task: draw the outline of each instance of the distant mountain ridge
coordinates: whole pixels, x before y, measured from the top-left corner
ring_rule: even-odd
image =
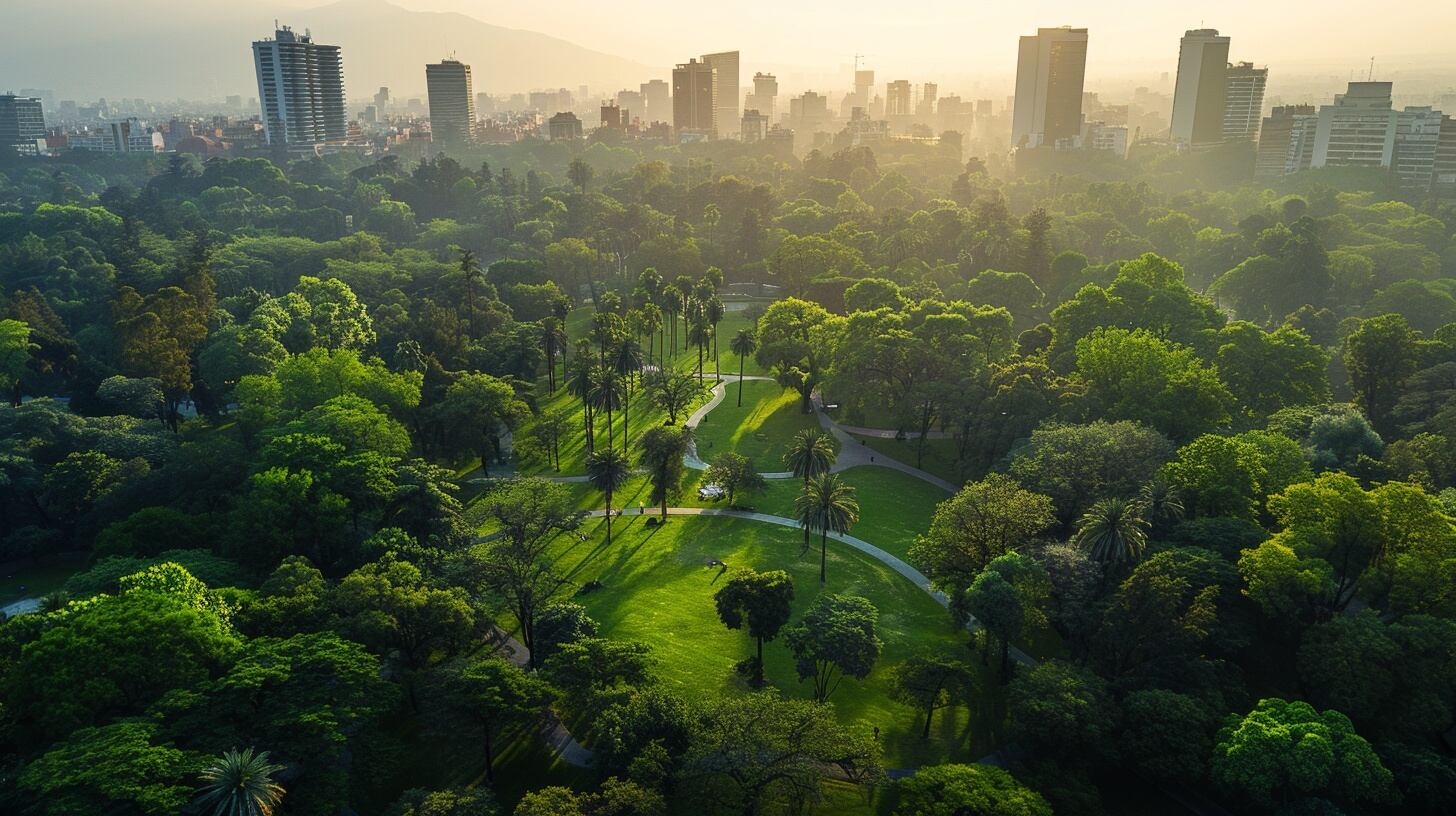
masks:
[[[540,33],[496,26],[459,13],[410,11],[383,0],[345,0],[313,8],[236,8],[236,4],[188,3],[172,0],[8,0],[5,25],[0,25],[0,92],[25,88],[53,89],[59,98],[83,101],[97,98],[218,99],[231,94],[257,96],[250,43],[272,35],[274,18],[297,31],[309,29],[319,41],[342,47],[346,88],[350,99],[367,98],[381,86],[390,86],[397,97],[424,96],[424,65],[450,55],[471,65],[475,91],[497,93],[586,84],[603,93],[669,74],[666,68],[653,68]]]

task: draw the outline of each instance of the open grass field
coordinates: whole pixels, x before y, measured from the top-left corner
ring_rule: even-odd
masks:
[[[585,541],[567,535],[558,540],[557,563],[578,585],[600,580],[602,588],[576,597],[602,625],[604,636],[642,641],[653,645],[663,683],[690,699],[708,700],[748,690],[733,666],[751,652],[751,642],[744,632],[727,630],[717,618],[712,597],[726,576],[707,563],[715,559],[734,567],[787,570],[797,587],[793,617],[798,617],[819,593],[817,551],[801,555],[801,538],[795,530],[737,519],[676,517],[662,526],[648,526],[643,516],[629,515],[615,521],[613,543],[604,543],[604,524],[595,519],[584,528]],[[880,610],[879,634],[885,646],[875,670],[864,681],[846,680],[831,699],[843,721],[871,731],[878,726],[888,767],[907,767],[980,757],[998,742],[1004,717],[1004,697],[988,675],[973,707],[938,712],[930,740],[920,738],[918,713],[890,698],[892,667],[922,651],[956,652],[965,648],[967,637],[932,598],[890,569],[848,547],[830,545],[826,591],[865,596]],[[771,683],[790,695],[811,697],[811,685],[798,682],[789,650],[779,641],[765,646],[766,672]]]
[[[742,407],[737,406],[739,386],[735,378],[728,378],[725,387],[725,399],[707,415],[695,430],[698,454],[704,460],[710,462],[719,454],[729,450],[752,459],[760,471],[779,471],[784,469],[782,455],[795,434],[801,430],[819,427],[816,415],[800,413],[800,400],[797,392],[784,389],[776,383],[762,380],[742,382]]]
[[[916,451],[920,441],[913,439],[901,441],[890,438],[860,437],[856,434],[855,438],[875,450],[877,455],[884,455],[957,484],[964,482],[956,456],[958,442],[953,439],[924,439],[924,453],[918,465]]]

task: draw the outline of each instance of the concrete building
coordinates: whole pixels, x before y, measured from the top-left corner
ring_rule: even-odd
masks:
[[[548,119],[548,136],[551,141],[572,140],[579,140],[583,138],[583,128],[582,123],[576,115],[569,111],[563,111],[555,114]]]
[[[1320,106],[1311,166],[1315,168],[1330,167],[1390,167],[1394,149],[1398,115],[1391,105],[1392,82],[1349,82],[1346,93],[1336,95],[1333,104]]]
[[[778,84],[775,74],[756,73],[753,79],[754,89],[749,96],[745,107],[755,110],[772,121],[776,114],[776,98],[778,94]]]
[[[1456,199],[1456,117],[1447,115],[1442,117],[1441,130],[1433,162],[1431,192],[1439,197]]]
[[[0,96],[0,151],[15,152],[24,155],[36,155],[42,151],[46,134],[42,99],[35,97],[6,94]]]
[[[931,82],[922,83],[922,92],[916,107],[916,115],[923,121],[929,121],[934,114],[938,100],[938,84]]]
[[[1084,28],[1039,28],[1037,34],[1020,38],[1011,144],[1020,149],[1054,144],[1060,139],[1079,137],[1082,125],[1081,107],[1089,31]]]
[[[726,138],[731,124],[740,120],[740,51],[730,51],[703,55],[700,60],[713,70],[714,93],[716,110],[715,122],[720,123],[725,132],[719,135]]]
[[[872,97],[873,87],[875,83],[875,72],[871,70],[855,70],[855,86],[853,106],[868,109]]]
[[[688,135],[691,139],[706,138],[716,138],[718,112],[723,109],[719,106],[716,93],[719,86],[715,78],[715,69],[705,62],[690,59],[688,63],[677,65],[673,72],[672,92],[673,126],[679,135]],[[735,116],[729,121],[738,121]]]
[[[1277,178],[1309,167],[1313,157],[1314,135],[1319,118],[1314,105],[1275,106],[1270,116],[1263,118],[1257,141],[1255,171],[1255,178]]]
[[[767,137],[770,126],[770,116],[753,108],[746,108],[741,119],[741,140],[746,143],[754,143],[764,141]]]
[[[1391,168],[1398,178],[1401,188],[1416,191],[1426,191],[1432,188],[1435,161],[1444,121],[1448,119],[1441,111],[1427,107],[1407,107],[1398,113],[1397,118],[1395,140],[1392,153]]]
[[[1122,158],[1126,158],[1128,151],[1129,144],[1127,127],[1123,125],[1112,125],[1101,121],[1088,123],[1084,127],[1082,137],[1082,148],[1110,152]]]
[[[1257,138],[1262,117],[1264,97],[1267,83],[1268,68],[1255,68],[1251,62],[1241,62],[1227,67],[1226,86],[1222,133],[1222,141],[1249,141]]]
[[[621,110],[621,115],[625,124],[630,124],[633,117],[646,122],[645,100],[642,92],[625,89],[616,93],[615,103]]]
[[[1222,142],[1227,88],[1227,69],[1230,38],[1219,34],[1216,29],[1188,30],[1180,41],[1179,60],[1175,85],[1170,136],[1175,143],[1198,147]]]
[[[671,97],[671,87],[668,82],[658,79],[641,84],[639,88],[644,103],[641,115],[643,122],[670,122],[674,113]]]
[[[805,91],[802,95],[790,98],[789,119],[789,129],[803,136],[812,138],[813,134],[820,132],[827,132],[831,120],[827,97],[812,91]]]
[[[624,111],[614,102],[609,101],[603,103],[600,108],[600,127],[609,129],[618,130],[624,129],[628,123],[624,116]]]
[[[344,88],[340,47],[313,42],[310,32],[299,35],[286,26],[277,30],[273,38],[253,42],[253,48],[260,103],[266,138],[269,145],[311,148],[321,143],[346,141],[348,134],[348,119]]]
[[[911,83],[907,80],[897,80],[887,83],[886,88],[884,115],[889,118],[898,117],[908,117],[914,112],[912,99],[913,91]]]
[[[103,153],[150,153],[163,152],[165,148],[165,138],[162,133],[144,126],[136,119],[110,123],[95,133],[69,137],[68,146],[72,149]]]
[[[471,141],[476,116],[470,66],[453,59],[447,59],[437,64],[427,64],[426,71],[429,111],[433,141],[448,144],[465,144]]]

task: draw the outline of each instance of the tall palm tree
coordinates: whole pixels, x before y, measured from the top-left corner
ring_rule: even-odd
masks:
[[[608,450],[614,449],[613,422],[613,411],[622,407],[623,401],[623,391],[622,380],[614,368],[602,368],[599,372],[593,389],[590,396],[594,409],[605,411],[608,434]]]
[[[854,496],[855,488],[840,480],[839,475],[825,473],[809,479],[795,503],[796,515],[805,530],[816,529],[821,533],[821,584],[826,582],[827,544],[827,532],[845,534],[858,519],[859,506]]]
[[[665,287],[662,293],[662,307],[669,320],[670,342],[664,342],[662,348],[664,368],[666,365],[666,354],[670,349],[676,357],[677,319],[683,307],[684,301],[682,294],[676,287]]]
[[[647,364],[651,363],[656,345],[657,336],[662,327],[663,319],[662,311],[655,303],[649,302],[639,308],[639,317],[643,333],[649,341],[646,357]]]
[[[607,532],[606,543],[611,544],[612,518],[612,499],[614,492],[630,477],[630,465],[627,455],[623,450],[609,449],[592,452],[586,463],[588,482],[605,495]]]
[[[703,314],[711,328],[712,354],[715,365],[715,381],[721,379],[719,355],[718,351],[717,332],[718,325],[723,319],[726,313],[725,305],[717,295],[713,294],[706,301],[703,308]]]
[[[271,778],[284,767],[268,762],[269,752],[255,753],[251,747],[239,751],[235,749],[227,751],[201,772],[202,782],[196,802],[209,816],[270,816],[286,791]]]
[[[730,341],[730,350],[740,358],[740,365],[737,401],[737,406],[742,407],[742,396],[744,372],[744,364],[746,356],[756,351],[757,345],[756,336],[752,329],[740,329]]]
[[[589,454],[594,448],[594,414],[592,400],[600,374],[600,368],[590,354],[578,354],[566,363],[566,380],[565,385],[568,393],[582,401],[584,416],[585,446]]]
[[[554,394],[555,384],[555,364],[558,353],[563,352],[569,344],[569,340],[563,328],[560,320],[553,316],[549,316],[541,320],[543,334],[544,348],[548,364],[548,394]]]
[[[700,310],[693,317],[688,332],[688,340],[698,348],[698,356],[697,375],[702,379],[704,372],[704,362],[705,350],[711,338],[711,331],[706,318]]]
[[[611,361],[613,370],[625,380],[625,392],[622,401],[624,448],[629,445],[629,410],[633,387],[633,379],[643,368],[643,358],[641,346],[635,339],[625,338],[618,343]]]
[[[475,305],[475,282],[483,280],[483,272],[476,253],[472,250],[467,249],[461,251],[459,268],[466,285],[467,307],[469,311],[469,322],[472,337],[477,336],[476,321],[477,317]]]
[[[1185,513],[1185,509],[1179,488],[1161,475],[1155,477],[1140,488],[1136,502],[1141,514],[1150,524],[1154,532],[1182,520]]]
[[[1138,504],[1118,496],[1098,501],[1089,508],[1079,521],[1075,539],[1077,545],[1087,550],[1092,559],[1108,567],[1135,562],[1141,558],[1147,543],[1147,523],[1141,516]]]
[[[797,433],[793,438],[783,457],[785,464],[794,475],[803,479],[805,490],[811,478],[827,473],[832,466],[836,457],[832,438],[818,429],[804,429]],[[805,526],[804,539],[804,550],[809,548],[809,528]]]

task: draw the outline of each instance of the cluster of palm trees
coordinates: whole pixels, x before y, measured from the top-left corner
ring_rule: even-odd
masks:
[[[827,577],[827,537],[829,533],[846,534],[858,518],[859,508],[853,488],[830,471],[837,457],[832,437],[817,429],[805,429],[795,435],[784,456],[785,464],[793,474],[803,480],[801,491],[795,501],[795,514],[804,532],[804,552],[809,548],[811,532],[818,530],[820,537],[820,582],[825,584]]]
[[[1097,501],[1078,520],[1074,542],[1105,568],[1104,579],[1109,572],[1125,569],[1141,560],[1145,552],[1151,528],[1156,525],[1171,524],[1183,519],[1184,507],[1176,487],[1161,476],[1142,486],[1136,498],[1110,497]]]
[[[659,336],[659,366],[665,368],[669,351],[675,356],[678,351],[678,323],[682,323],[682,351],[696,346],[698,354],[697,373],[700,378],[704,375],[705,356],[712,355],[715,369],[715,379],[720,376],[717,341],[717,327],[726,314],[726,308],[716,292],[721,282],[721,272],[714,268],[697,281],[684,274],[669,283],[653,268],[647,268],[641,275],[634,297],[640,304],[628,312],[628,320],[640,334],[650,338],[655,331]]]

